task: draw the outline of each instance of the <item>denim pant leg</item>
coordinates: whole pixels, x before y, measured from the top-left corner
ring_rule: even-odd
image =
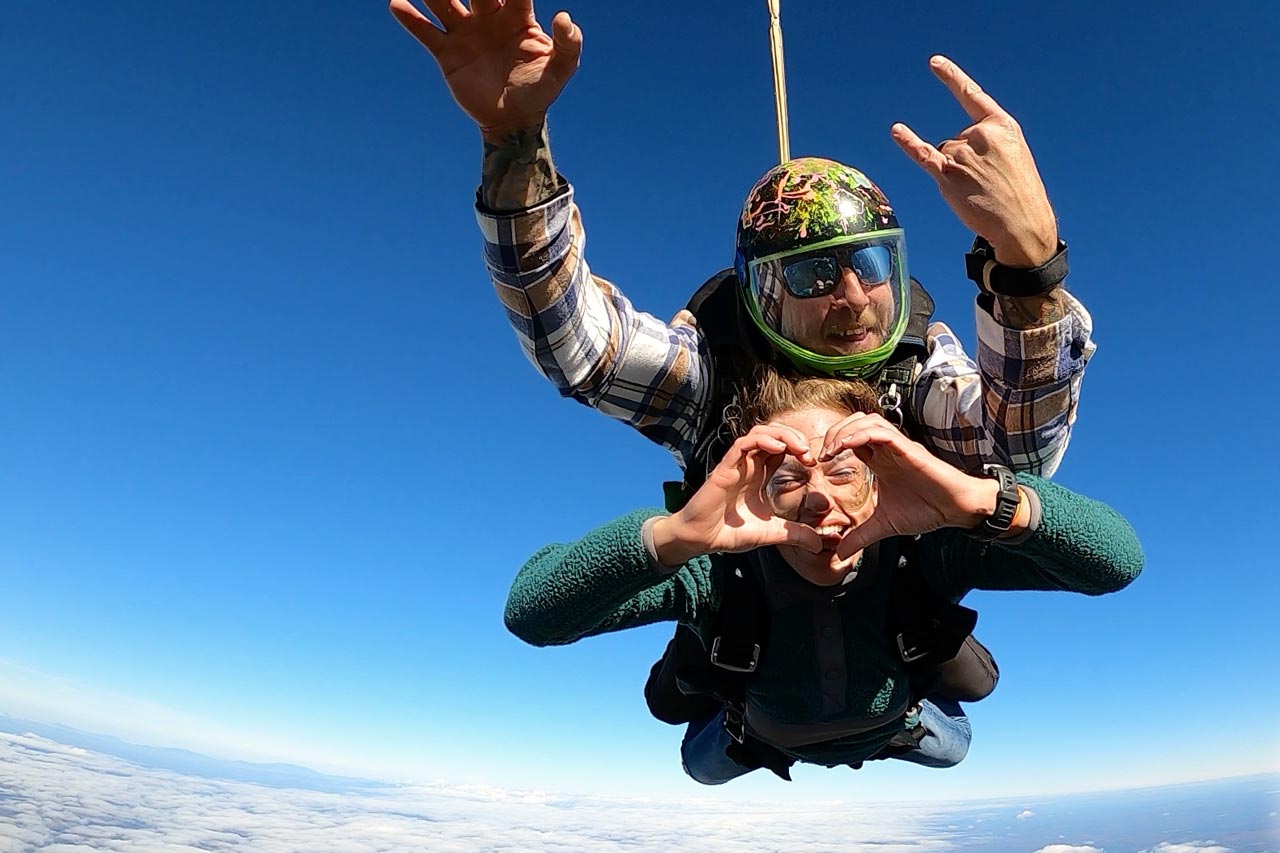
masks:
[[[682,762],[686,773],[696,781],[708,785],[719,785],[753,770],[730,759],[724,752],[733,741],[724,725],[724,709],[722,708],[711,716],[689,723],[681,746]]]
[[[972,734],[969,721],[959,703],[939,698],[923,700],[921,704],[920,719],[927,733],[914,750],[892,757],[930,767],[944,768],[957,765],[967,754]]]

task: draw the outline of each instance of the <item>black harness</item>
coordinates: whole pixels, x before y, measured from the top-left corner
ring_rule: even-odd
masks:
[[[751,554],[723,554],[717,558],[722,578],[722,602],[707,630],[705,642],[691,626],[679,625],[662,658],[654,664],[644,690],[651,712],[666,723],[683,724],[725,710],[725,727],[734,740],[728,755],[747,767],[767,767],[786,780],[793,758],[750,735],[745,726],[745,691],[769,642],[770,621],[759,561]],[[977,612],[939,597],[925,581],[916,556],[918,540],[914,537],[899,537],[871,545],[864,554],[864,572],[891,571],[892,577],[885,622],[886,642],[896,652],[908,676],[911,708],[934,693],[960,701],[976,701],[992,692],[999,673],[988,651],[971,636],[977,620]],[[915,747],[924,733],[922,726],[899,733],[875,758],[886,758]],[[965,658],[965,663],[948,679],[943,668]]]

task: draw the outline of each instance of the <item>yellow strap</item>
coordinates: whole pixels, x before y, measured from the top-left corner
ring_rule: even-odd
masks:
[[[785,74],[782,35],[780,23],[780,0],[767,0],[770,18],[770,40],[772,59],[780,162],[784,163],[790,159]]]

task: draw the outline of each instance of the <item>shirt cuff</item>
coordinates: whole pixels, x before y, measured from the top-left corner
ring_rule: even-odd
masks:
[[[478,187],[476,191],[476,209],[477,217],[482,219],[499,220],[516,218],[539,211],[573,193],[572,187],[562,175],[557,174],[557,186],[547,198],[537,202],[528,207],[509,211],[500,211],[487,207],[482,200],[482,188]]]
[[[1091,337],[1092,327],[1091,317],[1081,303],[1069,293],[1061,291],[1067,311],[1062,319],[1049,325],[1022,330],[1005,327],[996,321],[989,308],[990,300],[979,297],[975,312],[978,340],[978,362],[983,374],[1009,387],[1024,389],[1037,388],[1065,381],[1082,372],[1096,349]]]
[[[664,517],[659,515],[651,517],[643,522],[641,529],[641,537],[644,549],[647,555],[650,568],[658,575],[665,576],[675,573],[679,567],[668,567],[662,564],[658,557],[654,541],[653,528],[659,518]]]
[[[476,218],[484,239],[484,260],[493,278],[511,286],[522,286],[527,278],[539,280],[550,266],[560,261],[569,252],[572,233],[569,224],[573,209],[573,190],[566,182],[551,198],[523,210],[504,212],[490,211],[477,201]]]

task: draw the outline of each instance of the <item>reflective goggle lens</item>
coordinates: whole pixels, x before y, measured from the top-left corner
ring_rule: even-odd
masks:
[[[841,274],[839,266],[833,257],[815,257],[801,260],[786,264],[781,271],[788,291],[797,298],[808,298],[826,295],[834,291]]]
[[[782,276],[788,291],[797,298],[807,298],[823,296],[834,292],[842,274],[842,267],[850,267],[864,286],[877,285],[887,282],[892,275],[893,255],[889,247],[882,245],[868,245],[844,252],[833,252],[783,262]]]
[[[879,284],[888,281],[892,273],[892,254],[888,246],[878,245],[863,247],[851,253],[851,267],[864,285]]]

